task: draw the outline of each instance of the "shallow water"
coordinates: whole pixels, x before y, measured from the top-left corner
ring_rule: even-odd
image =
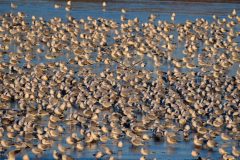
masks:
[[[78,0],[72,1],[72,9],[70,12],[66,13],[65,9],[66,1],[60,0],[51,1],[47,0],[26,0],[14,1],[18,6],[17,10],[13,11],[11,8],[8,0],[0,0],[0,14],[12,11],[14,12],[21,11],[27,14],[27,19],[29,19],[34,15],[37,17],[42,17],[47,20],[56,17],[60,17],[66,21],[66,17],[70,15],[78,19],[86,19],[88,15],[94,18],[104,17],[102,18],[112,19],[115,21],[120,22],[121,10],[123,8],[127,10],[126,16],[128,19],[132,19],[136,17],[143,23],[147,21],[151,12],[157,16],[156,21],[160,20],[163,21],[170,21],[170,17],[173,12],[177,13],[175,23],[183,23],[187,20],[195,21],[196,18],[203,18],[209,21],[213,21],[212,16],[214,14],[221,18],[227,18],[227,15],[230,14],[233,9],[240,10],[240,1],[235,0],[231,1],[214,1],[208,0],[200,1],[194,0],[190,2],[186,1],[174,1],[144,0],[124,0],[108,1],[106,9],[103,10],[102,5],[102,1],[98,0]],[[181,58],[184,56],[181,53],[184,47],[180,43],[176,50],[173,54],[177,57]],[[150,70],[156,69],[151,65],[152,63],[151,59],[146,58],[145,60],[147,64],[146,68]],[[166,63],[160,68],[165,71],[171,68],[171,64]],[[233,75],[238,67],[236,63],[229,72],[230,75]],[[54,4],[57,3],[61,5],[61,9],[54,9]],[[236,42],[240,44],[240,38],[236,38]],[[236,26],[238,31],[240,30],[240,26]],[[60,57],[59,60],[64,60],[64,57]],[[97,72],[101,71],[102,66],[100,66],[100,70],[95,71]],[[186,68],[182,71],[188,71]],[[99,69],[98,67],[93,69]],[[39,60],[38,64],[42,59]]]
[[[108,1],[106,10],[102,10],[101,1],[72,1],[72,10],[70,14],[78,19],[82,18],[86,19],[87,16],[91,16],[95,18],[101,17],[106,18],[110,18],[116,21],[120,21],[121,11],[120,13],[121,8],[126,8],[127,12],[126,17],[130,19],[132,18],[139,17],[141,22],[147,21],[150,14],[153,13],[157,15],[157,19],[169,21],[172,12],[176,12],[176,23],[184,23],[187,19],[194,20],[197,18],[204,18],[208,20],[212,20],[212,14],[222,17],[226,17],[233,9],[240,11],[240,3],[237,1],[231,1],[231,3],[222,3],[222,1],[218,3],[212,2],[203,2],[195,1],[191,2],[183,1],[173,1],[141,0],[138,1],[134,0],[126,1],[128,0],[119,0],[115,1]],[[20,0],[15,2],[19,5],[17,11],[22,11],[26,13],[28,18],[29,18],[33,15],[50,19],[54,17],[59,17],[66,18],[66,12],[64,9],[65,1],[34,0],[33,0]],[[187,160],[192,159],[191,155],[191,151],[194,147],[192,141],[186,142],[181,142],[175,145],[168,144],[164,141],[158,142],[151,141],[147,146],[153,153],[148,156],[148,160],[154,158],[161,159],[170,159],[172,160],[183,159]],[[139,148],[131,146],[127,139],[123,139],[124,143],[124,147],[120,149],[113,145],[114,141],[104,144],[112,148],[114,154],[117,159],[138,159],[142,156],[139,152]],[[89,149],[82,152],[77,152],[70,149],[69,154],[75,158],[84,159],[93,159],[93,154],[96,153],[96,148],[100,148],[103,144],[99,143],[89,147]],[[2,14],[11,11],[10,5],[8,0],[0,0],[0,14]],[[212,157],[209,159],[219,159],[220,157],[217,150],[212,151],[202,150],[201,155],[205,157]],[[38,159],[52,159],[52,149],[44,153],[44,155]],[[56,2],[63,6],[59,9],[54,9],[53,6]],[[152,66],[150,61],[147,66],[148,69],[154,69]],[[237,65],[231,70],[232,75],[236,71]],[[58,140],[59,143],[66,143],[64,139],[62,140]],[[73,128],[73,131],[79,132],[79,128]],[[19,160],[24,153],[18,155]],[[39,158],[33,155],[29,155],[33,158]],[[165,71],[168,67],[167,65],[164,67]],[[107,157],[106,155],[103,159]]]
[[[111,18],[115,20],[119,20],[121,14],[120,9],[124,7],[127,11],[127,17],[130,18],[138,17],[142,20],[146,20],[150,13],[154,13],[162,20],[169,20],[171,12],[176,12],[176,22],[182,22],[187,19],[204,18],[210,19],[213,14],[220,16],[225,16],[230,13],[234,9],[240,9],[240,1],[232,1],[232,3],[210,3],[202,1],[189,2],[187,1],[173,1],[143,0],[137,0],[139,1],[131,0],[124,0],[108,1],[107,6],[105,11],[103,11],[101,1],[93,1],[91,0],[83,1],[72,1],[73,6],[70,14],[77,18],[85,18],[88,16],[98,17]],[[18,0],[20,1],[15,1],[19,6],[17,10],[19,11],[23,11],[29,15],[41,16],[45,18],[60,17],[65,17],[66,13],[64,9],[65,1],[34,0]],[[0,13],[9,12],[11,9],[8,0],[0,0]],[[53,6],[56,2],[62,5],[62,9],[54,9]]]

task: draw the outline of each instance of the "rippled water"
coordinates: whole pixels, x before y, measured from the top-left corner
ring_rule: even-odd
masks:
[[[79,18],[84,18],[88,16],[110,18],[117,20],[120,18],[121,12],[120,13],[121,8],[126,8],[128,12],[127,13],[128,18],[138,17],[142,20],[146,20],[151,12],[152,13],[156,14],[160,19],[164,20],[168,20],[171,13],[174,12],[177,14],[176,18],[176,22],[181,22],[187,19],[194,19],[198,17],[209,18],[214,14],[221,16],[225,16],[230,13],[234,9],[240,9],[240,1],[230,1],[233,3],[212,3],[197,1],[192,2],[184,1],[171,1],[149,0],[116,0],[108,1],[105,13],[102,10],[102,4],[100,0],[79,0],[71,2],[73,5],[71,13],[74,17]],[[64,6],[66,2],[64,1],[35,0],[22,0],[18,1],[15,1],[19,6],[17,10],[26,12],[29,16],[32,15],[41,16],[47,18],[51,18],[55,16],[64,17],[66,13],[63,6],[61,9],[54,9],[53,6],[56,2]],[[11,10],[8,0],[0,0],[0,13],[7,12]]]
[[[80,1],[72,1],[72,9],[70,13],[73,17],[79,18],[86,18],[87,16],[109,18],[119,21],[121,13],[121,8],[126,8],[127,12],[127,18],[132,18],[139,17],[141,22],[147,21],[150,13],[157,15],[157,19],[165,20],[169,20],[172,12],[176,12],[176,23],[185,22],[186,19],[193,20],[197,18],[204,18],[210,20],[213,14],[225,17],[234,9],[240,10],[240,2],[236,1],[229,1],[232,3],[228,3],[224,1],[218,1],[219,3],[212,1],[198,2],[200,1],[168,1],[146,0],[116,0],[108,1],[106,10],[102,10],[101,1],[95,0],[85,0]],[[20,1],[15,1],[18,6],[17,11],[22,11],[26,13],[29,18],[33,15],[40,17],[40,16],[49,19],[55,17],[59,17],[66,18],[66,12],[64,8],[66,1],[33,0],[18,0]],[[153,153],[147,158],[151,159],[155,157],[158,159],[191,159],[191,151],[194,147],[191,141],[178,143],[177,145],[168,145],[165,141],[159,142],[152,141],[147,145]],[[104,144],[99,143],[89,147],[89,149],[82,152],[71,152],[74,150],[70,150],[69,154],[76,158],[87,159],[93,159],[93,154],[96,153],[96,148],[106,145],[113,149],[116,158],[121,159],[137,159],[141,156],[139,152],[139,148],[134,147],[126,140],[124,140],[124,148],[120,149],[117,148],[114,141]],[[0,0],[0,14],[2,14],[11,11],[10,5],[10,1],[6,0]],[[215,159],[220,159],[218,151],[212,151],[202,150],[201,155]],[[41,159],[51,159],[52,151],[46,151]],[[56,2],[63,6],[61,9],[54,9],[53,6]],[[66,143],[64,139],[60,139],[59,142]],[[79,128],[71,128],[70,130],[75,131]],[[39,159],[33,155],[29,155],[33,158]],[[24,153],[18,155],[19,159]]]

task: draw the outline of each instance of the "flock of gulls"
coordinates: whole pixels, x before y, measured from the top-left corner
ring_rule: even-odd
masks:
[[[151,151],[147,146],[152,141],[162,142],[173,146],[183,142],[191,142],[195,147],[188,153],[195,159],[212,159],[206,155],[202,155],[202,151],[217,152],[220,159],[229,160],[240,159],[240,69],[239,65],[240,59],[240,19],[235,10],[224,18],[213,15],[211,20],[200,18],[193,21],[187,20],[183,23],[175,23],[176,14],[172,13],[168,21],[157,20],[156,16],[151,14],[147,22],[141,23],[138,18],[127,19],[127,11],[123,8],[119,22],[110,19],[87,17],[83,20],[72,17],[70,13],[72,5],[70,0],[65,6],[53,5],[57,9],[65,8],[67,15],[66,19],[55,17],[47,21],[43,17],[27,16],[22,12],[17,12],[17,4],[11,4],[12,12],[0,15],[0,151],[0,156],[13,160],[21,155],[22,160],[26,160],[36,157],[41,158],[45,152],[49,152],[53,159],[71,160],[75,158],[71,154],[89,149],[92,145],[99,144],[91,158],[113,160],[118,158],[117,152],[123,149],[125,143],[129,143],[139,151],[140,160],[148,159],[149,156],[156,157],[160,153]],[[103,2],[102,6],[105,10],[108,4]],[[112,149],[109,144],[117,146]]]

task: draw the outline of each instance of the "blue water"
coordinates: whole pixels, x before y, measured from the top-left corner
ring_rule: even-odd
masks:
[[[116,21],[120,21],[121,9],[125,8],[127,12],[126,17],[130,19],[132,18],[139,17],[141,22],[147,21],[148,17],[152,13],[156,15],[158,20],[163,20],[170,21],[170,16],[174,11],[176,14],[176,23],[184,23],[187,19],[194,20],[197,18],[204,18],[208,20],[212,20],[212,14],[222,17],[226,17],[234,9],[240,12],[240,3],[214,3],[198,2],[168,1],[146,0],[118,0],[107,2],[106,10],[103,11],[101,1],[72,1],[72,10],[67,14],[64,8],[67,2],[63,1],[35,0],[22,0],[14,1],[19,7],[14,11],[10,7],[10,1],[6,0],[0,0],[0,14],[12,11],[15,12],[20,11],[25,12],[30,19],[32,15],[39,17],[43,17],[48,20],[54,17],[61,17],[62,19],[66,19],[66,15],[69,14],[78,19],[82,18],[86,19],[87,16],[91,16],[95,18],[101,17],[115,20]],[[177,159],[192,159],[191,155],[191,151],[194,147],[191,141],[189,142],[181,142],[176,145],[170,145],[165,142],[156,142],[152,141],[147,145],[154,153],[148,156],[149,160],[155,157],[158,159]],[[125,138],[124,143],[124,148],[120,150],[111,142],[107,143],[106,145],[113,149],[115,157],[119,159],[139,159],[141,156],[139,152],[140,149],[133,147]],[[82,152],[69,152],[69,154],[76,158],[87,159],[93,159],[93,154],[96,153],[96,149],[91,149],[85,150]],[[220,159],[218,151],[212,151],[202,150],[201,153],[204,157],[210,157],[214,159]],[[52,159],[52,150],[48,150],[41,159]],[[63,6],[59,9],[54,9],[55,2]],[[96,145],[96,148],[101,147],[101,143]],[[19,159],[25,153],[21,153],[18,157]],[[31,154],[30,153],[31,158],[38,158]],[[59,141],[65,143],[65,140]]]

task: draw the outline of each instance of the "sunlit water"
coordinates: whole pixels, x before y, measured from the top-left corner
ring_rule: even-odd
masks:
[[[86,19],[87,16],[108,18],[112,19],[116,21],[120,21],[121,12],[121,8],[125,8],[127,10],[126,17],[130,19],[132,18],[139,17],[141,22],[147,21],[150,14],[153,13],[157,16],[157,19],[169,21],[172,12],[176,12],[176,23],[182,23],[187,20],[194,20],[197,18],[204,18],[208,20],[212,20],[212,15],[214,14],[221,17],[226,17],[233,9],[240,10],[240,3],[235,2],[231,3],[216,3],[198,2],[168,1],[146,0],[140,0],[136,1],[132,0],[129,1],[125,0],[120,0],[116,1],[109,1],[105,10],[104,11],[101,5],[101,1],[72,1],[72,9],[69,14],[78,19],[82,18]],[[39,17],[43,17],[46,19],[50,19],[56,16],[56,17],[66,18],[66,12],[64,8],[66,2],[64,1],[31,0],[24,0],[20,1],[14,1],[19,5],[17,11],[24,11],[29,19],[33,15]],[[146,145],[153,152],[148,157],[149,160],[155,158],[164,160],[167,159],[186,159],[184,160],[192,159],[191,155],[191,151],[194,147],[194,146],[191,140],[187,142],[181,142],[175,145],[169,145],[164,141],[156,142],[152,141]],[[93,156],[96,152],[97,148],[101,148],[104,144],[113,150],[114,156],[118,159],[137,159],[141,157],[140,148],[132,146],[127,139],[123,139],[124,145],[122,149],[117,148],[114,141],[109,141],[105,144],[100,143],[96,144],[93,144],[86,150],[79,152],[70,148],[67,154],[71,155],[72,157],[82,159],[94,159]],[[212,159],[219,159],[220,156],[217,150],[208,151],[206,150],[201,150],[200,154],[205,157],[209,157]],[[10,1],[6,0],[0,0],[0,14],[12,11],[10,7]],[[44,153],[42,157],[35,157],[30,151],[30,157],[34,159],[52,159],[52,150],[49,150]],[[70,128],[65,128],[71,132],[79,132],[79,127],[72,127]],[[53,6],[56,2],[63,6],[59,9],[54,9]],[[59,143],[66,144],[65,139],[58,139],[55,146]],[[154,69],[150,61],[147,66],[148,69]],[[20,159],[25,152],[18,154],[18,158]],[[231,72],[234,73],[237,66],[234,66]],[[162,67],[166,70],[169,66]],[[103,159],[107,159],[108,156],[104,156]],[[228,142],[230,147],[232,142]],[[179,49],[176,54],[181,57],[178,53]],[[7,158],[3,155],[1,158]]]

